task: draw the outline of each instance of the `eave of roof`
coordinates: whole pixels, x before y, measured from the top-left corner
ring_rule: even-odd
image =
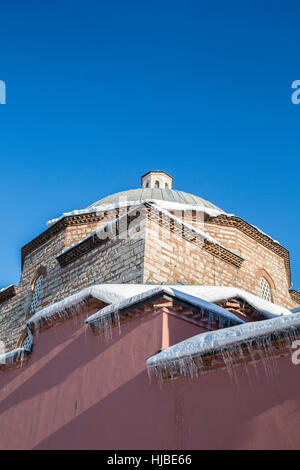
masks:
[[[11,286],[7,286],[7,287],[0,290],[0,305],[17,295],[18,291],[18,287],[14,285],[9,285]]]
[[[89,317],[85,321],[86,324],[91,324],[99,322],[108,317],[112,317],[117,313],[118,316],[128,311],[136,308],[143,304],[152,302],[157,299],[163,296],[176,300],[177,299],[189,306],[193,308],[213,314],[217,317],[221,317],[225,320],[232,324],[240,324],[244,322],[232,313],[212,303],[189,294],[187,294],[174,287],[166,286],[158,286],[151,288],[147,291],[129,298],[118,303],[107,306]]]
[[[195,364],[195,360],[201,358],[201,356],[219,354],[227,350],[237,348],[251,342],[255,343],[260,342],[265,343],[269,338],[279,340],[286,336],[295,337],[300,331],[300,313],[288,316],[282,316],[277,318],[256,322],[244,324],[223,329],[200,334],[179,343],[164,350],[148,359],[147,364],[148,368],[162,369],[166,370],[169,366],[173,368],[182,365],[183,362]]]

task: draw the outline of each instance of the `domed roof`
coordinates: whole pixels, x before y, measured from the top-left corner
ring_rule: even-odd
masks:
[[[128,190],[116,193],[103,198],[95,202],[86,208],[65,213],[61,217],[48,221],[47,224],[51,226],[63,217],[67,216],[91,213],[98,210],[108,211],[114,208],[137,205],[143,202],[153,202],[157,201],[162,209],[186,210],[186,206],[198,206],[198,208],[203,208],[210,212],[210,215],[218,215],[221,213],[226,214],[224,211],[210,202],[198,196],[182,191],[172,189],[173,179],[170,175],[163,171],[151,171],[142,176],[142,188]]]
[[[198,196],[182,191],[172,189],[152,188],[140,188],[138,189],[133,189],[116,193],[106,197],[92,204],[88,209],[95,207],[106,206],[112,205],[116,206],[121,202],[126,202],[135,204],[147,200],[155,200],[187,205],[203,207],[211,209],[215,209],[223,213],[224,211],[208,201]]]

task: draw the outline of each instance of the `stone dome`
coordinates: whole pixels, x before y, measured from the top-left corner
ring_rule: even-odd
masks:
[[[86,208],[65,213],[61,217],[50,220],[46,224],[50,226],[54,224],[63,217],[67,216],[83,214],[93,212],[99,210],[110,210],[117,207],[134,206],[144,202],[156,201],[162,207],[168,210],[172,209],[171,205],[174,204],[174,210],[187,210],[187,208],[180,205],[199,207],[210,211],[210,214],[217,215],[221,213],[226,214],[226,212],[210,202],[198,196],[182,191],[172,189],[173,179],[170,175],[163,171],[150,171],[141,177],[142,187],[137,189],[132,189],[116,193],[103,198],[95,202]],[[165,203],[164,207],[162,203]]]
[[[166,201],[172,203],[177,203],[208,208],[224,212],[224,211],[208,201],[198,196],[182,191],[171,189],[149,188],[140,188],[138,189],[133,189],[116,193],[106,197],[92,204],[89,208],[113,205],[118,205],[118,203],[127,201],[130,203],[138,203],[147,200],[153,200]]]

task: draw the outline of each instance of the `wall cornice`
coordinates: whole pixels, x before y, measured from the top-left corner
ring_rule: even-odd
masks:
[[[17,295],[18,291],[18,287],[14,285],[10,286],[0,292],[0,305]]]

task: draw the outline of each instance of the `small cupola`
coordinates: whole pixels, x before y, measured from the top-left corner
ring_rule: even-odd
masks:
[[[143,189],[144,188],[149,188],[154,189],[152,188],[163,189],[172,189],[173,183],[173,178],[165,172],[163,171],[150,171],[141,177],[141,181]]]

